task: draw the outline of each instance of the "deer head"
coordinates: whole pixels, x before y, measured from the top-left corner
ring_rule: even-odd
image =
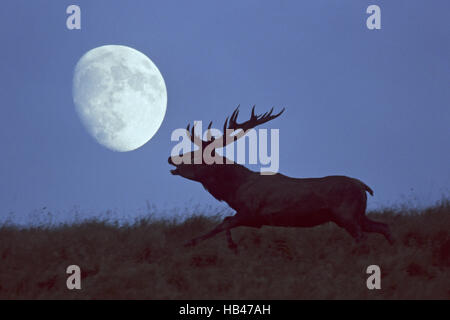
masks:
[[[279,117],[284,112],[284,108],[278,113],[273,116],[273,107],[270,111],[260,115],[255,115],[255,105],[252,109],[250,119],[239,124],[237,120],[239,113],[239,105],[228,118],[226,118],[223,127],[223,135],[219,137],[213,137],[211,133],[212,121],[209,124],[207,131],[207,139],[206,141],[194,134],[195,125],[191,127],[189,123],[186,128],[187,135],[194,144],[199,147],[199,151],[195,151],[184,154],[169,157],[168,163],[177,167],[170,172],[174,175],[179,175],[188,179],[200,182],[204,185],[209,183],[215,183],[217,179],[225,178],[229,178],[238,173],[236,167],[243,167],[233,163],[231,160],[215,154],[215,149],[224,147],[243,137],[250,129]],[[219,161],[208,161],[208,159],[204,159],[204,155],[219,158]]]

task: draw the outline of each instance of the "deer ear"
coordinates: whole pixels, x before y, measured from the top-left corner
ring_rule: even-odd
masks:
[[[213,149],[212,153],[211,151],[211,156],[214,157],[215,157],[215,149]]]

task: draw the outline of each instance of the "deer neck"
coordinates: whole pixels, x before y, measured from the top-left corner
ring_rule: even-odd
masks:
[[[253,172],[243,166],[236,164],[225,164],[219,166],[218,170],[213,171],[211,175],[204,181],[202,181],[202,184],[207,191],[220,201],[224,201],[231,205],[239,189],[248,179],[248,178]]]

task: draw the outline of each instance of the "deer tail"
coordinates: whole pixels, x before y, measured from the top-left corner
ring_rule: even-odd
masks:
[[[374,193],[372,189],[364,183],[362,182],[361,182],[364,189],[366,191],[372,196],[374,195]]]

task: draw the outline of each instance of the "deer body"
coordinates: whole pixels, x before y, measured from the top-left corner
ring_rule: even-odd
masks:
[[[383,234],[389,242],[393,242],[387,225],[368,219],[365,215],[367,198],[366,191],[373,195],[373,191],[365,184],[359,180],[344,176],[331,176],[320,178],[292,178],[281,174],[263,175],[252,171],[241,165],[222,159],[221,164],[182,164],[176,165],[170,156],[169,163],[177,167],[171,173],[195,181],[200,182],[207,191],[220,201],[224,201],[237,213],[233,216],[225,218],[223,222],[210,232],[189,242],[188,245],[194,245],[201,241],[209,238],[222,231],[226,232],[228,243],[231,248],[236,247],[231,237],[230,229],[240,226],[254,227],[259,228],[265,225],[269,226],[292,227],[311,227],[328,222],[333,222],[345,229],[358,241],[362,239],[364,232],[375,232]],[[253,118],[253,126],[270,120],[280,115],[271,116],[271,112],[262,116],[255,116],[252,109],[252,118],[244,124],[236,124],[237,115],[236,110],[231,117],[230,126],[242,128],[248,128]],[[196,156],[191,152],[191,159]],[[192,128],[192,142],[194,133]]]

